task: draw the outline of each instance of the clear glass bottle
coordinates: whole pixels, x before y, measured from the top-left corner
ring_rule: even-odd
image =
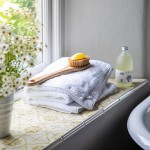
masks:
[[[127,46],[123,46],[122,49],[122,51],[120,55],[118,56],[116,64],[116,72],[115,76],[116,86],[119,87],[127,87],[132,85],[132,78],[133,66],[133,62],[132,58],[129,53],[128,51],[128,47]]]

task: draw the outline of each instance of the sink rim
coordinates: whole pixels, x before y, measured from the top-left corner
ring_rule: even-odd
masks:
[[[130,135],[136,143],[144,149],[146,150],[150,150],[150,134],[149,130],[146,127],[144,122],[144,118],[145,114],[147,111],[147,110],[150,106],[150,96],[148,96],[148,97],[135,107],[130,114],[127,122],[127,128]]]

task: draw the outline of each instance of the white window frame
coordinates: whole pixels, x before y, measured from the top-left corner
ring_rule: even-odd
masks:
[[[63,56],[64,52],[63,53],[64,45],[64,38],[61,37],[64,35],[64,29],[63,31],[64,25],[64,10],[65,0],[42,0],[43,4],[42,8],[43,28],[43,61],[42,63],[37,65],[33,68],[28,69],[32,72],[32,75],[34,75],[40,72],[47,66],[51,63]],[[14,99],[17,100],[23,97],[23,90],[19,90],[21,91],[16,92],[15,97]],[[48,46],[45,46],[46,45]]]
[[[52,18],[52,61],[56,61],[56,60],[64,55],[64,41],[65,43],[64,38],[65,36],[64,35],[65,25],[64,27],[65,23],[65,0],[52,0],[52,15],[53,13]]]

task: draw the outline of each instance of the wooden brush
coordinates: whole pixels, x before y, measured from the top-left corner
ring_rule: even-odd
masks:
[[[66,74],[73,72],[75,72],[87,69],[90,65],[89,61],[90,59],[90,57],[89,56],[81,57],[78,56],[78,58],[82,58],[80,59],[72,60],[70,57],[68,60],[68,65],[66,67],[52,73],[51,73],[44,75],[43,75],[39,77],[34,78],[30,80],[29,79],[28,86],[32,86],[43,83],[44,81],[45,83],[45,81],[50,79],[61,75]],[[78,54],[80,54],[79,52]]]
[[[89,56],[85,56],[83,59],[73,60],[70,58],[68,59],[69,65],[69,66],[74,67],[81,67],[85,66],[89,64],[90,57]]]

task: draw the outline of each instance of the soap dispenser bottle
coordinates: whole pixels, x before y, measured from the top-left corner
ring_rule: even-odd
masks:
[[[122,51],[120,55],[119,55],[117,59],[116,66],[115,78],[116,86],[119,87],[127,87],[132,85],[132,80],[133,76],[132,78],[133,68],[133,61],[131,56],[128,51],[128,47],[127,46],[123,46],[122,49]]]

